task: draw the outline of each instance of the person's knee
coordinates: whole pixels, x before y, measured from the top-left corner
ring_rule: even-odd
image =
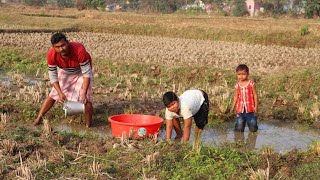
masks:
[[[235,127],[235,131],[243,132],[245,127],[244,124],[244,120],[241,118],[237,118],[236,121]]]
[[[258,129],[257,122],[255,118],[252,118],[248,123],[249,131],[252,132],[256,132]]]

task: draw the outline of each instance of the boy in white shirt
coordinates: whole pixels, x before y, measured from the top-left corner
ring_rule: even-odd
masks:
[[[195,89],[193,90],[189,90],[185,91],[182,95],[178,97],[175,93],[170,91],[165,93],[163,96],[163,102],[166,107],[165,117],[166,121],[166,139],[171,140],[172,128],[176,129],[175,130],[177,135],[176,139],[181,138],[183,133],[183,142],[189,142],[190,133],[192,122],[192,118],[194,118],[196,124],[195,133],[197,140],[199,137],[200,132],[208,122],[209,103],[208,96],[204,91]],[[184,134],[182,131],[179,119],[181,116],[184,120]]]

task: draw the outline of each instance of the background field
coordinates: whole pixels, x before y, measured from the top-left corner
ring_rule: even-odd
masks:
[[[86,178],[145,179],[153,177],[157,179],[196,179],[203,178],[242,179],[250,177],[256,179],[269,176],[275,179],[286,179],[310,177],[311,179],[319,176],[319,142],[313,142],[308,150],[302,151],[295,150],[282,154],[273,151],[272,147],[266,147],[256,152],[244,151],[241,143],[227,144],[223,148],[201,146],[192,148],[191,145],[147,139],[143,141],[123,140],[95,137],[77,132],[51,132],[48,123],[44,129],[32,129],[28,126],[35,118],[42,102],[51,87],[47,77],[46,52],[50,45],[50,37],[53,32],[64,31],[70,40],[82,42],[93,57],[95,74],[94,91],[95,106],[94,127],[103,130],[109,115],[123,113],[143,113],[163,116],[162,94],[169,90],[174,90],[179,94],[190,88],[201,88],[208,92],[211,104],[209,126],[214,126],[233,119],[234,115],[228,113],[233,95],[233,88],[236,81],[234,69],[239,63],[246,63],[251,68],[250,77],[256,81],[260,100],[259,120],[266,121],[273,119],[297,124],[304,129],[316,127],[320,116],[319,105],[319,57],[320,23],[318,19],[263,18],[206,16],[166,15],[149,15],[130,13],[110,13],[95,11],[68,9],[62,10],[21,6],[0,7],[0,74],[13,80],[12,88],[3,83],[0,87],[1,96],[0,157],[0,177],[51,178]],[[81,119],[63,120],[61,109],[58,105],[46,117],[52,124],[67,120],[72,124],[84,124]],[[309,34],[301,36],[302,26],[308,26]],[[28,78],[40,80],[34,85],[30,85]]]

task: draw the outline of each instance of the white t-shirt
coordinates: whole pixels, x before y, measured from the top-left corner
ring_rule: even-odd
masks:
[[[180,110],[180,114],[179,114],[172,112],[169,111],[167,107],[166,109],[165,116],[166,120],[171,120],[174,118],[184,117],[183,118],[183,119],[187,119],[195,115],[199,110],[201,106],[205,100],[203,94],[201,90],[186,90],[182,95],[178,97],[179,99]]]

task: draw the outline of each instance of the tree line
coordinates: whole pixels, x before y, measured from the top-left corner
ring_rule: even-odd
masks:
[[[68,8],[75,7],[80,10],[85,9],[97,9],[104,10],[108,4],[111,7],[117,5],[124,11],[137,11],[149,13],[174,13],[178,11],[188,13],[205,13],[207,9],[197,6],[187,6],[194,4],[198,0],[7,0],[7,2],[12,2],[21,3],[32,6],[40,6],[51,5],[62,8]],[[265,14],[273,15],[278,14],[290,13],[294,15],[303,14],[307,18],[311,18],[315,16],[320,16],[320,0],[256,0],[255,2],[260,4],[264,9]],[[243,16],[248,14],[248,10],[246,5],[245,0],[202,0],[202,3],[207,5],[209,4],[212,12],[217,14],[239,16]]]

